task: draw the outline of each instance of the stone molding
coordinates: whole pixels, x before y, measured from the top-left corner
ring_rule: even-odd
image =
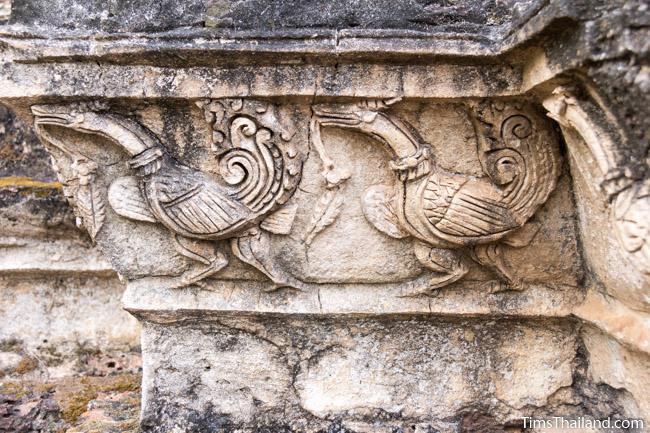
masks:
[[[0,272],[10,282],[31,275],[89,274],[83,290],[115,271],[125,287],[122,306],[143,324],[143,431],[238,429],[245,431],[287,426],[286,431],[373,430],[378,421],[389,430],[450,432],[518,428],[522,416],[581,415],[583,411],[597,417],[650,413],[642,383],[646,385],[650,303],[650,160],[648,152],[648,9],[642,2],[534,0],[492,16],[474,2],[407,2],[421,13],[406,23],[395,9],[395,28],[372,29],[373,16],[364,15],[359,29],[339,28],[356,13],[318,17],[315,23],[337,16],[326,25],[304,28],[290,20],[274,29],[275,15],[252,27],[245,9],[264,2],[210,2],[189,0],[164,14],[145,8],[121,21],[119,7],[92,2],[83,18],[63,0],[49,10],[45,0],[15,0],[12,20],[0,28],[0,100],[33,127],[58,173],[31,186],[61,190],[71,205],[57,241],[35,240],[50,220],[45,210],[31,235],[3,231],[0,250],[16,253],[0,259]],[[16,214],[32,205],[12,190]],[[625,370],[610,366],[609,360],[625,359]],[[43,263],[20,264],[28,254]],[[32,228],[20,221],[10,229]],[[372,0],[365,13],[381,4]]]

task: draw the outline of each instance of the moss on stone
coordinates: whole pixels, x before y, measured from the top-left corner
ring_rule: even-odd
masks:
[[[0,394],[11,396],[14,400],[19,400],[28,395],[29,391],[23,384],[15,382],[7,382],[0,384]]]
[[[82,414],[87,411],[88,404],[99,395],[97,387],[91,385],[87,385],[79,391],[70,396],[65,407],[63,409],[61,415],[62,419],[69,423],[75,423]]]
[[[0,351],[5,352],[19,352],[21,348],[22,344],[20,343],[22,342],[17,339],[13,338],[10,338],[6,339],[0,340]]]
[[[115,379],[102,386],[101,389],[104,392],[124,392],[131,391],[135,392],[140,390],[140,380],[139,376],[133,375],[124,375],[122,376],[116,376]]]
[[[14,373],[19,374],[25,374],[35,370],[38,366],[38,362],[35,358],[28,356],[24,356],[19,362],[14,369]]]

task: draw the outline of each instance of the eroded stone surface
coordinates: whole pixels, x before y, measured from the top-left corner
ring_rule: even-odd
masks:
[[[38,381],[4,381],[0,386],[0,431],[4,433],[25,433],[37,431],[48,432],[89,433],[93,432],[112,433],[136,432],[138,423],[139,389],[139,376],[124,374],[110,377],[83,377]]]
[[[136,320],[120,308],[121,285],[115,280],[100,278],[53,277],[49,281],[33,277],[3,276],[0,280],[1,293],[0,312],[4,320],[0,335],[2,376],[9,378],[21,377],[38,379],[63,377],[82,372],[97,374],[115,371],[137,371],[139,362],[139,326]]]
[[[488,410],[502,424],[543,407],[562,389],[571,387],[577,344],[570,321],[548,321],[529,323],[505,320],[485,321],[460,321],[419,318],[352,319],[244,318],[224,317],[217,322],[167,325],[147,324],[142,349],[149,354],[144,365],[144,419],[148,431],[161,431],[189,422],[194,430],[219,425],[227,429],[278,426],[303,431],[318,431],[338,419],[356,426],[354,431],[371,431],[374,420],[383,419],[385,428],[405,428],[413,424],[454,432],[453,420],[459,420],[467,411]],[[544,351],[533,350],[540,346],[546,347]]]
[[[628,407],[633,408],[638,404],[638,412],[644,414],[649,413],[648,402],[644,397],[638,397],[644,394],[649,382],[650,360],[646,354],[631,350],[615,341],[611,341],[607,336],[592,327],[586,327],[583,332],[585,346],[589,352],[590,375],[594,381],[607,383],[616,388],[624,390],[628,394],[624,401]]]
[[[11,24],[0,29],[0,96],[27,125],[36,120],[37,132],[54,158],[58,181],[43,161],[43,149],[12,114],[1,112],[5,125],[0,169],[1,273],[8,300],[11,336],[26,328],[22,341],[3,342],[0,365],[11,378],[41,375],[42,353],[53,348],[32,344],[46,334],[56,335],[58,347],[68,347],[70,339],[109,346],[123,337],[133,342],[132,322],[111,312],[121,286],[111,277],[110,266],[128,283],[123,304],[145,323],[144,429],[173,428],[182,431],[253,429],[309,431],[370,431],[509,432],[521,430],[521,416],[650,417],[646,395],[648,283],[648,105],[648,7],[640,1],[405,2],[387,7],[384,2],[320,3],[305,9],[304,2],[198,1],[172,5],[143,2],[50,2],[14,0]],[[113,361],[109,352],[86,356],[85,371],[105,372],[108,362],[128,369],[132,361]],[[37,326],[25,327],[23,300],[39,304]],[[196,185],[209,188],[218,207],[228,202],[227,220],[197,192]],[[199,197],[181,216],[160,211]],[[473,211],[458,214],[456,197],[469,198]],[[74,303],[94,318],[82,320],[68,305]],[[64,332],[43,329],[47,321],[67,327]],[[106,415],[91,408],[89,422]],[[605,335],[570,318],[595,324]]]
[[[232,2],[227,0],[194,0],[181,5],[170,3],[138,3],[139,7],[147,8],[147,14],[141,16],[132,12],[134,5],[128,1],[108,5],[101,2],[87,2],[85,14],[71,1],[59,1],[53,5],[36,1],[14,0],[13,23],[47,25],[77,30],[81,28],[99,28],[105,31],[158,31],[185,26],[206,26],[252,30],[273,30],[279,28],[320,28],[339,29],[343,28],[404,29],[426,30],[437,27],[449,27],[473,30],[497,26],[534,8],[536,2],[496,2],[492,0],[477,2],[464,1],[448,5],[435,2],[425,3],[409,0],[396,5],[389,2],[360,1],[352,4],[342,1],[296,2],[267,4],[257,1]],[[385,14],[386,9],[391,7],[394,13],[389,17]]]

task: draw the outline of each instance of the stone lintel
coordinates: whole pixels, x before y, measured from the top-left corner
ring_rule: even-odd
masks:
[[[563,1],[501,2],[400,2],[412,15],[381,2],[361,0],[360,11],[336,0],[302,10],[314,28],[305,28],[284,2],[269,2],[270,16],[257,0],[234,2],[191,0],[177,6],[140,0],[148,14],[131,13],[131,0],[90,1],[81,15],[78,0],[62,0],[48,10],[45,0],[16,0],[15,16],[0,31],[0,97],[29,121],[51,157],[61,191],[71,205],[77,223],[126,285],[122,306],[143,323],[143,431],[372,431],[378,423],[386,431],[501,431],[520,428],[522,417],[650,414],[649,400],[631,385],[634,395],[596,382],[592,365],[603,379],[610,372],[595,355],[601,329],[644,358],[648,353],[650,171],[642,105],[631,101],[629,88],[648,90],[645,5]],[[6,274],[82,272],[83,248],[55,261],[56,247],[37,254],[34,245],[17,240],[15,256],[0,260]],[[44,257],[42,268],[17,265],[23,254]],[[87,259],[89,269],[100,275],[108,264]]]
[[[241,66],[229,68],[214,67],[166,68],[142,65],[124,65],[85,63],[58,63],[33,65],[18,63],[9,64],[0,78],[0,97],[18,104],[23,100],[28,103],[47,98],[85,99],[89,98],[154,100],[159,99],[179,100],[224,97],[271,97],[294,98],[310,101],[317,97],[349,97],[389,98],[394,97],[440,99],[479,98],[489,96],[510,96],[520,94],[522,81],[520,68],[504,65],[456,64],[444,62],[431,65],[382,65],[376,64]]]

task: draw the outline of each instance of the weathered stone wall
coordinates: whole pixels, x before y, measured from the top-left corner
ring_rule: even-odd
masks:
[[[10,0],[4,0],[0,2],[0,21],[5,21],[9,18],[11,10],[11,4]]]
[[[0,313],[2,317],[0,367],[3,377],[53,377],[69,375],[79,371],[110,371],[126,365],[120,360],[128,358],[128,369],[138,368],[138,363],[132,361],[139,356],[139,328],[137,322],[120,308],[120,299],[123,288],[114,273],[92,245],[88,237],[79,231],[50,163],[50,158],[34,135],[30,127],[21,122],[6,106],[0,106],[0,288]]]
[[[442,27],[473,30],[480,28],[488,32],[500,25],[531,13],[534,9],[533,2],[483,0],[479,1],[459,1],[448,5],[444,2],[407,0],[400,2],[363,0],[352,2],[333,0],[274,2],[251,0],[234,2],[226,0],[191,0],[184,2],[166,2],[121,0],[109,4],[99,1],[85,1],[82,9],[75,1],[59,0],[53,2],[39,1],[13,0],[12,22],[38,26],[53,26],[70,30],[90,29],[111,32],[150,32],[202,26],[242,30],[269,31],[284,29],[403,29],[429,31]],[[134,13],[134,7],[142,9],[143,13]]]
[[[0,370],[10,380],[138,370],[140,321],[143,325],[143,431],[367,431],[522,432],[522,416],[644,417],[650,423],[650,231],[650,64],[650,9],[643,1],[315,1],[146,1],[14,0],[0,5],[0,21],[12,11],[0,34],[0,165]],[[263,149],[270,136],[276,151],[261,165],[277,176],[280,165],[294,164],[278,205],[281,215],[258,214],[247,227],[211,242],[174,240],[173,232],[196,239],[210,206],[193,207],[188,230],[160,216],[138,168],[169,155],[160,165],[172,172],[164,188],[180,188],[197,178],[200,185],[246,180],[222,161],[230,148]],[[513,222],[524,235],[506,242],[495,242],[423,235],[426,226],[413,223],[418,204],[428,210],[448,204],[462,185],[485,182],[469,194],[470,200],[517,177],[517,157],[498,167],[489,156],[509,137],[503,112],[520,117],[511,134],[517,144],[538,142],[548,170],[527,171],[533,209]],[[397,201],[391,193],[428,178],[430,207],[407,193]],[[471,207],[493,225],[504,203],[490,195],[490,207]],[[448,213],[455,231],[478,230],[477,220]],[[249,122],[243,130],[229,129],[238,122]],[[533,124],[530,135],[521,116]]]

